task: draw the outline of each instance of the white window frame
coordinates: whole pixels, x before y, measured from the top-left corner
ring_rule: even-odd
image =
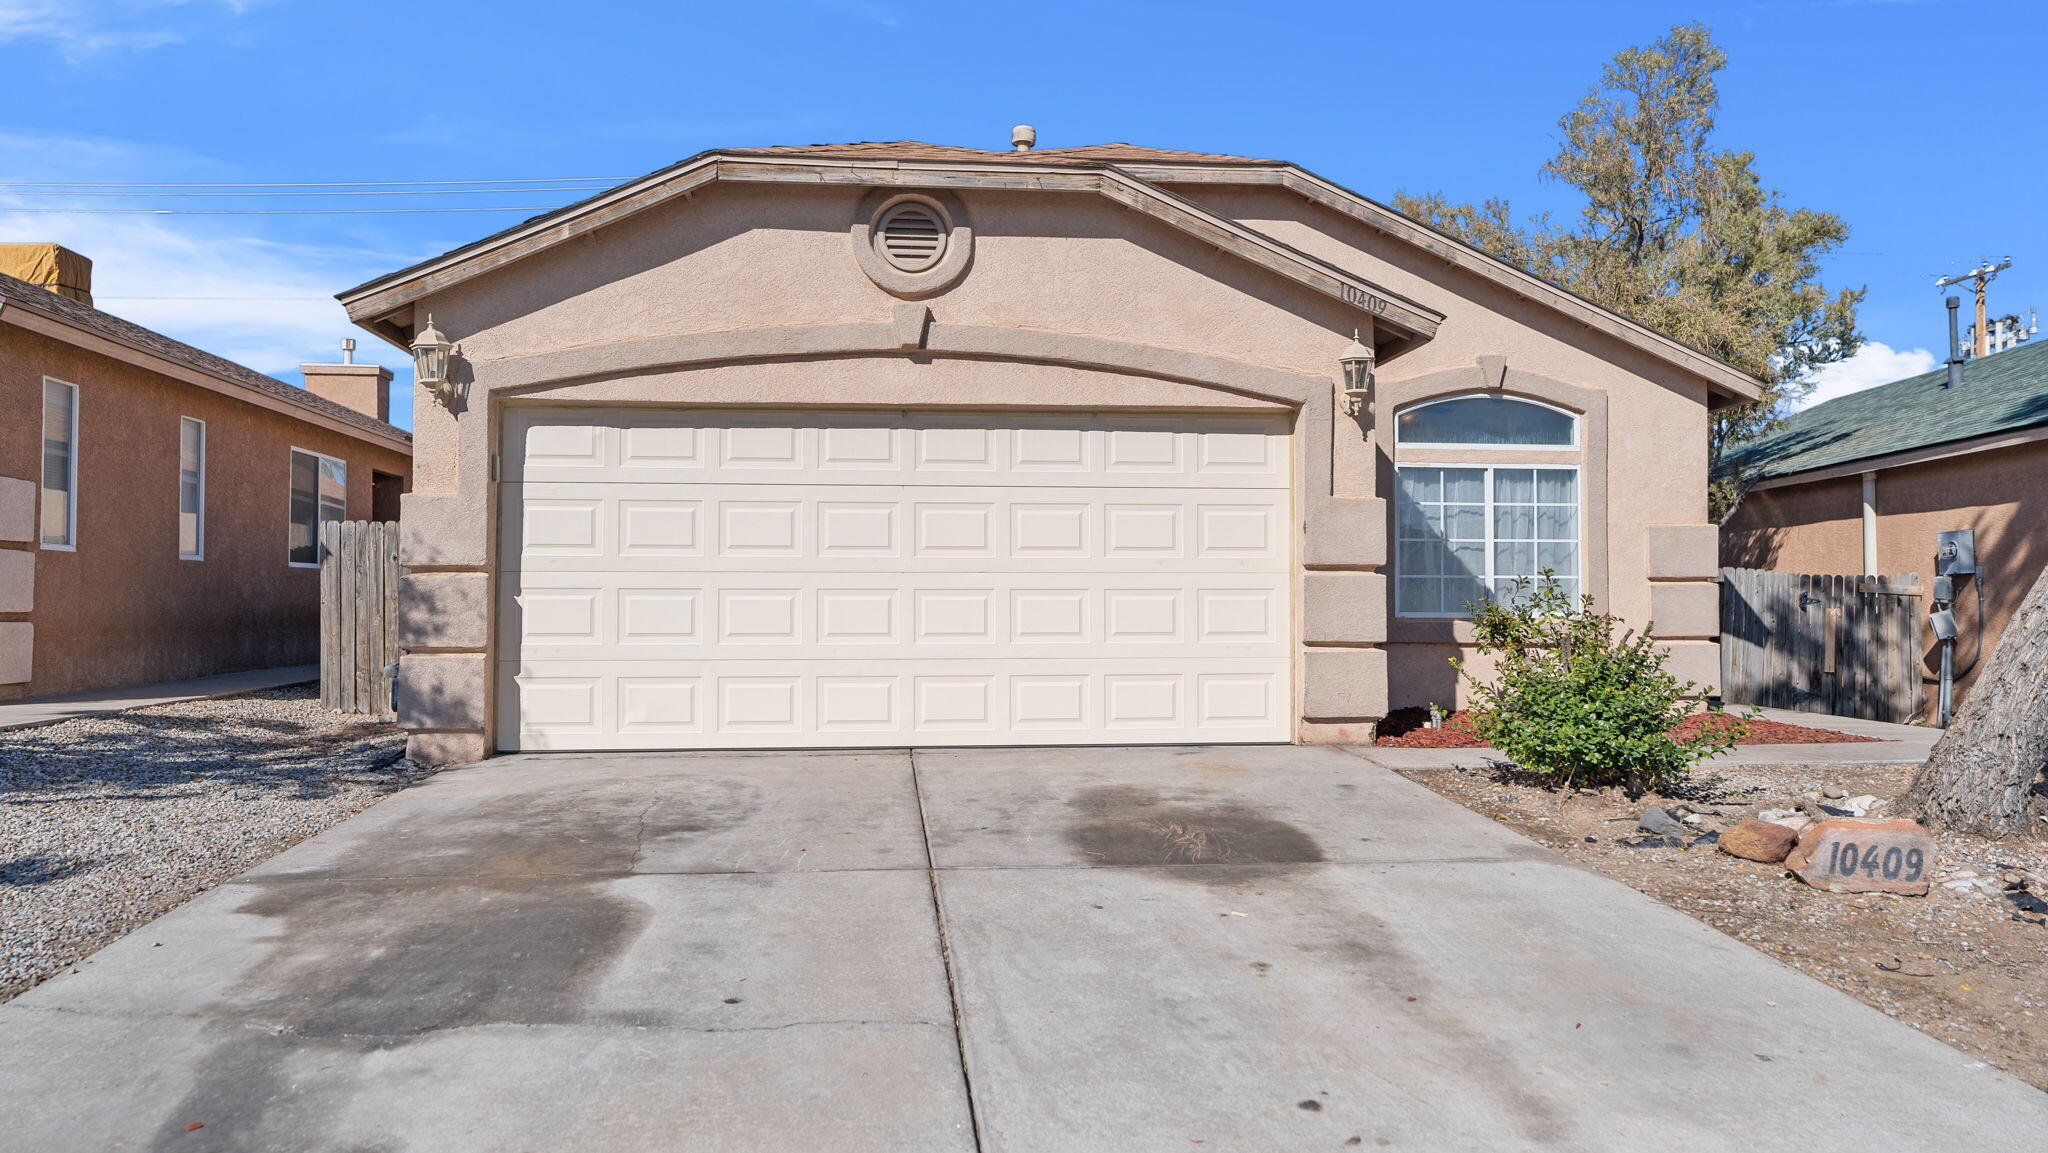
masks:
[[[1401,538],[1398,504],[1399,500],[1400,470],[1407,468],[1474,469],[1484,472],[1485,544],[1486,572],[1478,576],[1486,596],[1493,596],[1493,581],[1508,578],[1494,574],[1494,496],[1493,473],[1497,470],[1546,470],[1569,471],[1574,474],[1576,545],[1579,571],[1572,576],[1579,595],[1585,592],[1586,570],[1586,500],[1583,469],[1579,464],[1532,461],[1496,462],[1404,461],[1395,462],[1395,498],[1393,544],[1395,617],[1405,619],[1432,620],[1473,620],[1469,612],[1409,612],[1400,603],[1401,576]]]
[[[52,544],[47,539],[47,532],[42,525],[43,494],[47,486],[47,457],[43,450],[45,415],[37,424],[38,434],[37,451],[39,466],[39,480],[37,492],[38,544],[43,550],[76,552],[78,547],[80,452],[80,406],[82,390],[76,384],[46,375],[42,378],[44,390],[52,383],[71,389],[67,500],[65,538],[63,543]],[[39,392],[38,399],[41,408],[42,397]]]
[[[189,424],[198,427],[198,502],[196,512],[196,549],[192,552],[185,552],[182,547],[182,525],[180,525],[180,542],[179,556],[181,560],[203,561],[205,556],[206,526],[207,452],[207,424],[203,419],[181,416],[179,426],[179,475],[177,485],[178,508],[177,515],[182,518],[184,511],[182,507],[183,491],[183,444],[185,426]]]
[[[325,462],[337,463],[342,469],[344,492],[344,507],[343,520],[346,516],[346,491],[348,463],[343,459],[294,445],[290,449],[287,460],[287,526],[291,526],[291,463],[293,455],[304,454]],[[319,517],[318,490],[318,470],[316,470],[315,507],[315,551],[318,555],[320,528],[324,523]],[[287,554],[287,567],[298,569],[317,569],[321,567],[319,559],[309,563],[290,560],[291,550],[288,543]]]
[[[1581,447],[1582,415],[1559,406],[1519,395],[1483,390],[1475,390],[1423,399],[1404,406],[1397,411],[1393,423],[1394,440],[1396,448],[1408,445],[1419,450],[1537,452],[1547,451],[1554,452],[1574,451]],[[1567,444],[1523,444],[1407,442],[1401,436],[1400,417],[1410,412],[1447,402],[1470,398],[1500,399],[1546,409],[1567,417],[1570,421],[1571,437]]]

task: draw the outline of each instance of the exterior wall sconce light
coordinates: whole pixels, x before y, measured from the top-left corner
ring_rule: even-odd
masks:
[[[451,359],[460,352],[459,345],[449,342],[435,326],[429,313],[425,328],[418,333],[410,348],[414,361],[417,384],[428,391],[446,407],[452,408],[459,395],[459,387],[450,378]]]
[[[1344,384],[1343,391],[1346,413],[1354,417],[1361,413],[1370,394],[1375,356],[1373,349],[1362,345],[1355,330],[1353,340],[1337,359],[1343,371]]]

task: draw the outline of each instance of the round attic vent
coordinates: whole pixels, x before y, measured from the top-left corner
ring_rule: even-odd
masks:
[[[854,257],[862,272],[886,293],[905,299],[919,299],[945,291],[964,275],[973,255],[974,231],[965,205],[950,193],[938,190],[905,191],[883,187],[873,189],[863,197],[848,227]]]
[[[936,266],[946,256],[949,228],[937,206],[920,200],[908,199],[891,204],[876,221],[873,231],[874,244],[879,254],[893,267],[904,272],[924,272]]]

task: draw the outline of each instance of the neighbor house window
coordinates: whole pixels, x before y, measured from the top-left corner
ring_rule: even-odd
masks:
[[[1504,599],[1514,594],[1518,580],[1533,581],[1547,569],[1567,594],[1577,598],[1580,576],[1578,471],[1570,467],[1427,466],[1400,465],[1397,470],[1396,613],[1413,617],[1457,617],[1471,614],[1466,606],[1491,597]]]
[[[179,556],[183,559],[203,559],[205,484],[205,422],[192,418],[180,418],[180,467],[178,493]]]
[[[289,563],[297,567],[318,567],[320,560],[320,528],[326,522],[346,519],[346,464],[341,460],[294,448],[291,453]]]
[[[77,489],[78,391],[76,386],[46,377],[43,382],[43,449],[41,491],[41,543],[44,548],[75,549],[77,534]]]
[[[1494,393],[1450,397],[1421,404],[1402,410],[1395,420],[1397,445],[1472,448],[1568,448],[1576,446],[1577,419],[1569,413],[1543,404]]]

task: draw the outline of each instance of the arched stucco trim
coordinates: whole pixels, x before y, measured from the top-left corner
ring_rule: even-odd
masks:
[[[1490,456],[1487,450],[1456,450],[1457,459],[1498,464],[1560,462],[1578,462],[1581,473],[1581,559],[1584,588],[1603,609],[1608,604],[1612,563],[1608,542],[1609,503],[1607,393],[1505,366],[1487,357],[1490,362],[1456,367],[1407,380],[1376,382],[1374,404],[1388,416],[1418,404],[1457,395],[1494,392],[1551,405],[1580,417],[1580,444],[1578,448],[1514,449]],[[1393,616],[1395,599],[1389,594],[1390,642],[1470,644],[1473,638],[1470,621],[1412,619]],[[1392,419],[1387,419],[1388,437],[1379,447],[1382,490],[1393,496],[1396,446],[1392,443]],[[1398,576],[1395,500],[1387,500],[1390,575]],[[1419,445],[1410,453],[1442,458],[1453,453]]]
[[[889,322],[774,327],[685,334],[578,347],[472,365],[478,383],[489,394],[610,376],[741,361],[884,354],[912,355],[929,353],[1053,364],[1157,377],[1295,406],[1304,404],[1323,379],[1184,350],[1078,334],[998,327],[932,323],[925,327],[922,345],[905,345],[901,329]]]

